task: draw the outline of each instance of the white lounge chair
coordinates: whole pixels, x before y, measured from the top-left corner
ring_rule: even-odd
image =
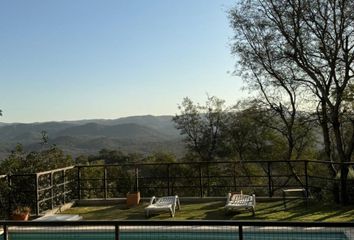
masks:
[[[251,195],[238,194],[234,194],[228,193],[225,208],[224,206],[225,212],[226,213],[233,211],[246,210],[251,211],[254,216],[255,214],[256,199],[254,193],[251,197]]]
[[[169,196],[157,198],[154,196],[151,198],[150,203],[145,209],[145,216],[148,217],[150,216],[150,213],[163,212],[170,212],[171,217],[174,217],[176,208],[179,210],[180,208],[180,204],[178,196],[177,195],[175,196]]]

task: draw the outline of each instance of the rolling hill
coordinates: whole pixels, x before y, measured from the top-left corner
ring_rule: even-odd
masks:
[[[172,116],[136,116],[109,120],[101,119],[71,121],[34,123],[25,124],[21,123],[5,124],[0,124],[0,160],[8,155],[17,143],[21,143],[27,151],[39,150],[41,139],[41,132],[46,131],[49,138],[48,144],[55,144],[69,154],[76,156],[82,154],[92,154],[96,153],[103,148],[118,150],[129,153],[135,153],[148,154],[157,151],[169,151],[180,157],[184,152],[184,147],[179,133],[174,127],[172,120]]]

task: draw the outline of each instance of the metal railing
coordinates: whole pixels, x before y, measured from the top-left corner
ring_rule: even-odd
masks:
[[[29,207],[33,210],[33,214],[38,215],[44,211],[53,209],[61,206],[76,199],[76,181],[73,180],[74,173],[76,172],[75,166],[67,167],[44,172],[24,174],[7,175],[7,185],[9,192],[7,198],[7,211],[10,211],[19,205]]]
[[[333,163],[322,161],[299,160],[295,161],[245,161],[193,162],[112,164],[102,165],[80,165],[67,167],[39,173],[8,175],[1,176],[0,183],[7,184],[10,190],[9,198],[9,205],[18,204],[30,206],[33,210],[32,214],[38,215],[45,211],[58,207],[75,199],[99,199],[124,198],[127,192],[139,190],[142,197],[150,197],[154,195],[173,195],[177,194],[182,197],[206,197],[213,196],[224,197],[228,191],[242,191],[246,193],[254,193],[259,197],[263,196],[268,197],[281,196],[283,188],[305,188],[307,195],[311,193],[317,197],[332,197],[339,189],[339,178],[331,177],[329,167]],[[348,193],[351,197],[350,201],[354,203],[354,187],[354,181],[348,184]],[[340,164],[336,163],[335,167],[339,170]],[[354,163],[345,163],[352,167]]]
[[[247,239],[319,239],[323,240],[330,239],[352,239],[354,235],[354,222],[278,222],[256,221],[215,221],[211,220],[195,221],[158,221],[137,220],[133,221],[66,221],[56,222],[24,221],[0,221],[3,230],[0,236],[5,240],[14,238],[19,239],[51,239],[55,238],[68,239],[112,239],[116,240],[123,239],[139,240],[148,239],[179,239],[183,240],[216,239],[236,239],[240,240]]]
[[[328,169],[329,162],[304,160],[299,160],[295,161],[252,161],[242,162],[236,161],[211,162],[207,163],[203,162],[153,163],[142,164],[100,165],[85,165],[77,166],[78,194],[77,192],[78,199],[103,198],[103,199],[125,197],[126,192],[139,190],[142,196],[161,195],[171,195],[178,194],[182,196],[198,197],[215,196],[224,196],[227,191],[240,191],[256,193],[259,196],[265,196],[269,197],[280,196],[282,188],[304,188],[308,196],[310,191],[317,193],[320,191],[325,192],[332,192],[332,185],[338,183],[339,179],[331,177]],[[295,172],[296,176],[289,170],[289,163]]]

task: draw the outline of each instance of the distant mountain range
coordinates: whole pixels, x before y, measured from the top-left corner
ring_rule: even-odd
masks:
[[[41,146],[41,132],[46,131],[49,138],[48,144],[55,144],[69,154],[76,156],[82,154],[95,154],[103,148],[114,150],[119,150],[128,153],[136,153],[147,154],[158,151],[168,151],[180,157],[184,152],[184,146],[179,132],[174,126],[172,120],[172,116],[155,116],[147,115],[145,116],[134,116],[110,120],[100,119],[54,122],[32,123],[27,124],[21,123],[16,123],[10,124],[4,123],[0,123],[0,159],[7,156],[17,143],[21,143],[27,151],[38,150]]]

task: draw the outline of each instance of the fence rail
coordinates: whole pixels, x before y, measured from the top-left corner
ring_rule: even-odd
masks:
[[[50,239],[54,238],[71,239],[112,239],[116,240],[123,239],[137,240],[152,239],[173,239],[175,238],[183,240],[220,239],[275,239],[319,239],[323,240],[330,239],[352,239],[354,232],[354,222],[348,222],[284,222],[250,221],[176,221],[158,221],[137,220],[133,221],[65,221],[59,222],[21,221],[17,222],[13,221],[0,221],[2,228],[2,239],[7,240],[16,237],[16,239]]]
[[[283,188],[305,188],[307,195],[311,193],[317,196],[332,196],[338,190],[339,178],[330,177],[329,167],[332,163],[339,170],[341,164],[323,161],[303,160],[295,160],[293,161],[246,161],[192,162],[111,164],[103,165],[79,165],[37,173],[0,176],[0,184],[7,184],[10,190],[9,201],[11,209],[11,201],[18,201],[12,204],[20,204],[32,207],[34,215],[38,215],[45,211],[55,208],[76,199],[94,199],[124,198],[129,191],[139,190],[142,197],[150,197],[154,195],[172,195],[177,194],[181,196],[195,197],[218,196],[223,197],[229,191],[242,191],[248,193],[254,193],[258,196],[272,197],[281,196]],[[354,204],[354,182],[350,187],[349,194],[353,195],[351,200]],[[343,163],[352,167],[354,163]]]
[[[75,171],[77,167],[73,166],[42,172],[36,173],[22,174],[6,175],[7,182],[8,196],[3,196],[3,201],[6,201],[7,209],[0,208],[0,210],[6,211],[9,213],[14,208],[18,206],[28,206],[33,210],[32,214],[39,215],[44,211],[50,210],[63,205],[75,199],[76,190],[76,181],[73,181],[71,176],[74,175],[69,171]]]
[[[280,195],[281,188],[288,187],[300,187],[305,188],[308,193],[311,187],[309,180],[309,175],[308,166],[310,162],[323,165],[330,163],[321,161],[296,160],[290,162],[297,167],[297,176],[301,179],[301,183],[296,181],[294,177],[287,170],[287,166],[278,167],[275,165],[290,163],[285,161],[261,161],[233,162],[229,161],[213,162],[209,163],[201,162],[187,163],[189,162],[167,163],[131,164],[113,165],[84,165],[78,166],[78,199],[90,198],[94,195],[104,198],[111,197],[123,197],[126,192],[138,189],[143,195],[147,196],[159,193],[152,193],[156,188],[160,189],[159,194],[165,195],[178,194],[183,195],[187,192],[189,196],[201,197],[208,196],[224,196],[226,191],[238,191],[245,188],[249,191],[256,192],[260,192],[260,195],[271,197],[275,194]],[[126,168],[125,177],[118,176],[110,177],[113,168]],[[97,178],[97,174],[90,174],[90,171],[100,172],[101,178]],[[123,184],[119,185],[119,181],[129,186],[124,188]],[[249,172],[246,168],[250,168]],[[130,171],[130,175],[126,173]],[[97,190],[101,189],[101,193]]]

